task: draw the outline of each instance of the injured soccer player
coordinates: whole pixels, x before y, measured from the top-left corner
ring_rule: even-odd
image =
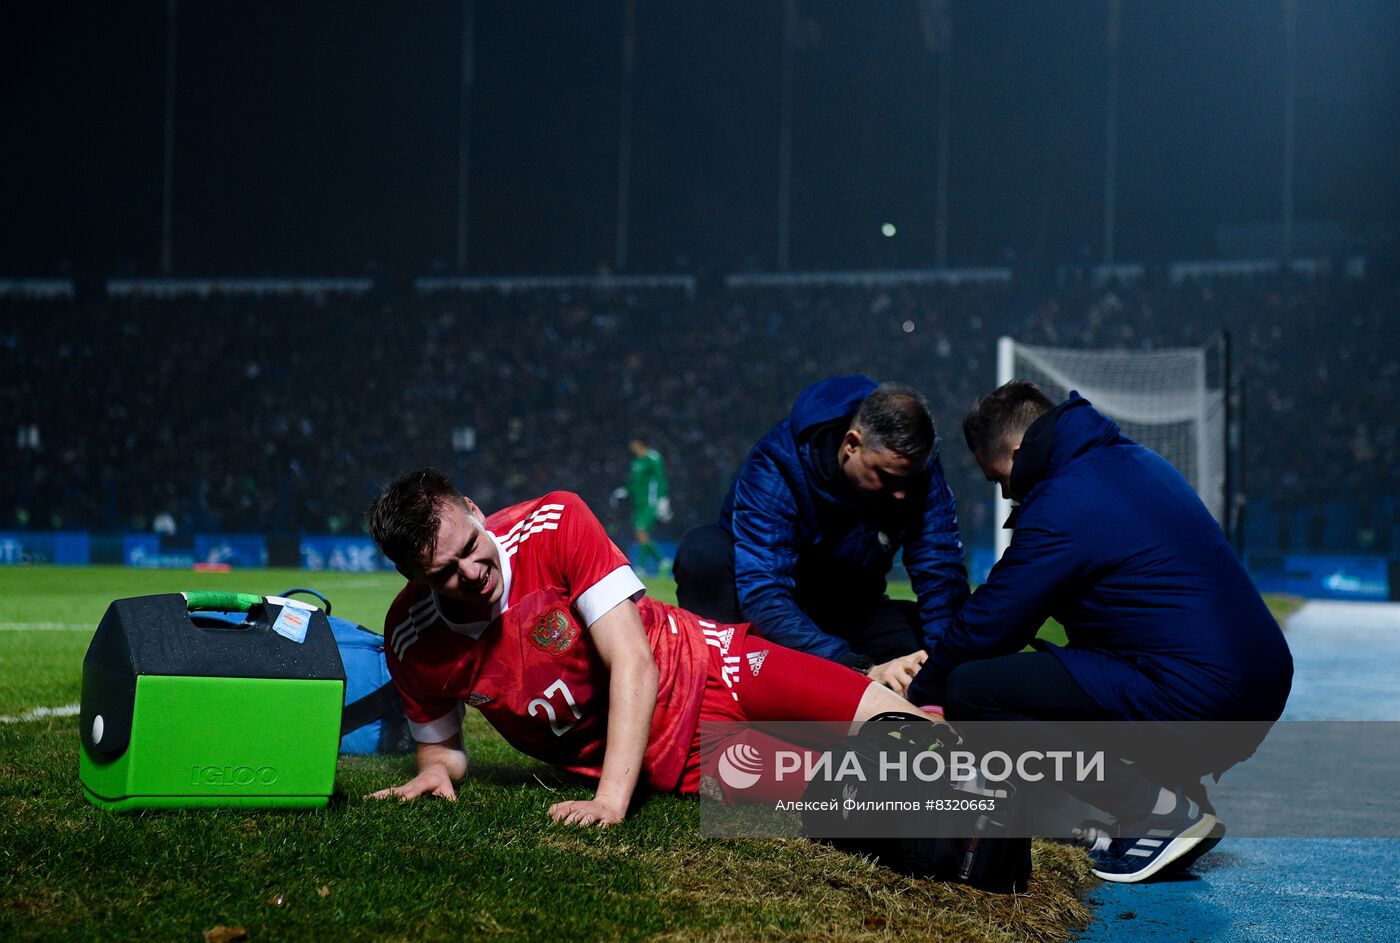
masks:
[[[372,536],[407,581],[385,616],[385,652],[417,745],[417,774],[405,784],[373,793],[372,797],[410,800],[427,794],[453,801],[468,766],[461,732],[465,706],[475,708],[516,749],[572,773],[597,778],[594,798],[554,803],[547,812],[554,821],[607,827],[625,818],[639,784],[656,791],[692,794],[717,787],[708,772],[727,740],[701,737],[702,723],[823,722],[833,742],[886,711],[921,714],[910,702],[851,668],[767,642],[743,624],[720,624],[647,597],[643,585],[586,504],[573,493],[556,492],[486,515],[439,471],[427,467],[401,476],[380,492],[367,515]]]

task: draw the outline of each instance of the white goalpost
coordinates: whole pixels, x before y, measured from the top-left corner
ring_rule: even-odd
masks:
[[[1019,378],[1035,382],[1053,401],[1060,402],[1074,389],[1122,426],[1124,434],[1161,455],[1182,473],[1223,528],[1227,523],[1227,471],[1225,383],[1208,383],[1207,358],[1209,347],[1127,351],[1091,350],[1030,346],[1002,336],[998,343],[997,385]],[[996,556],[998,560],[1009,543],[1010,533],[1000,527],[1010,513],[1010,505],[996,489]]]

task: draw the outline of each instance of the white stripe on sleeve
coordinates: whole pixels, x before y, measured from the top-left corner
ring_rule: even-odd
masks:
[[[443,716],[425,724],[419,724],[409,719],[408,723],[412,737],[417,743],[440,743],[461,732],[464,713],[464,706],[459,702],[453,709]]]
[[[622,565],[604,577],[579,596],[576,606],[586,625],[590,627],[599,619],[625,600],[639,598],[646,591],[644,586],[629,565]]]

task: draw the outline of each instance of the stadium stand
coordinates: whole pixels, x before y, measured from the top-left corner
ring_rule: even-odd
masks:
[[[689,278],[631,283],[470,280],[399,292],[371,289],[177,292],[11,292],[0,295],[0,409],[15,429],[0,441],[0,529],[148,531],[167,513],[179,532],[356,533],[375,484],[406,468],[432,462],[451,472],[484,505],[493,508],[565,483],[600,510],[626,474],[627,438],[640,434],[666,454],[677,518],[672,533],[710,519],[748,446],[786,410],[794,391],[823,376],[854,371],[913,383],[930,396],[969,546],[991,544],[990,489],[964,451],[958,425],[969,401],[993,382],[996,338],[1005,333],[1032,344],[1139,349],[1200,344],[1224,327],[1234,333],[1237,370],[1246,383],[1246,544],[1252,551],[1338,550],[1392,553],[1399,538],[1396,403],[1400,401],[1400,284],[1354,271],[1143,272],[1140,268],[1108,273],[1081,272],[1043,289],[1012,279],[833,279],[791,283],[752,278],[697,288]],[[620,539],[627,531],[620,514],[609,525]]]

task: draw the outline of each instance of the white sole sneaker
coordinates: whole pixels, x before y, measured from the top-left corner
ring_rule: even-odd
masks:
[[[1118,883],[1137,883],[1148,879],[1190,853],[1201,843],[1210,839],[1219,821],[1210,813],[1203,813],[1200,819],[1182,831],[1169,838],[1165,835],[1148,835],[1138,839],[1124,854],[1124,859],[1141,858],[1144,864],[1139,870],[1124,872],[1093,870],[1094,874],[1103,880]]]

